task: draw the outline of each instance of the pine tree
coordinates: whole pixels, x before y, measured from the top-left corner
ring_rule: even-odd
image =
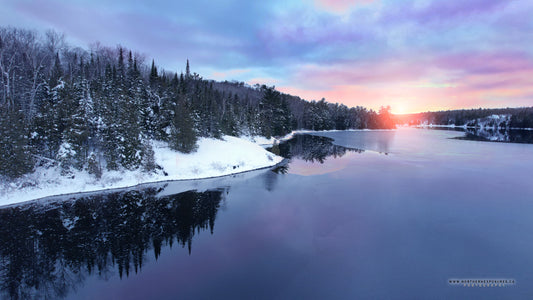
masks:
[[[49,85],[52,89],[56,87],[59,83],[61,78],[63,77],[63,73],[59,56],[59,53],[56,53],[55,58],[54,65],[51,71],[51,73],[49,81]]]
[[[290,111],[286,102],[281,96],[281,94],[272,87],[262,86],[263,97],[259,105],[260,113],[260,130],[261,134],[268,138],[272,136],[283,136],[291,131],[291,116]]]
[[[23,120],[24,119],[19,110],[8,109],[0,105],[0,132],[3,132],[0,135],[0,176],[5,176],[12,179],[33,171],[35,161],[32,155],[27,134],[28,130]]]
[[[142,160],[141,164],[143,171],[148,172],[152,172],[156,170],[155,154],[151,144],[148,141],[144,140],[142,144]]]
[[[118,118],[118,106],[115,100],[116,90],[114,86],[115,78],[113,68],[107,63],[105,70],[105,77],[103,78],[102,91],[102,98],[101,102],[102,106],[101,113],[102,119],[102,123],[99,130],[102,132],[103,154],[105,159],[107,170],[118,170],[118,159],[119,155],[117,146],[119,137],[118,126],[116,122]]]
[[[149,79],[150,86],[154,89],[156,88],[158,81],[159,78],[157,68],[155,65],[155,61],[153,60],[152,60],[151,69]]]
[[[65,141],[60,145],[58,152],[55,159],[59,162],[61,170],[61,175],[66,176],[73,177],[73,172],[72,168],[75,162],[76,151],[73,148],[71,144],[67,142],[68,138],[64,136],[63,140]]]
[[[222,134],[234,136],[238,136],[240,132],[238,125],[237,115],[236,115],[234,107],[232,103],[228,101],[224,106],[222,114],[221,127]]]
[[[80,79],[80,82],[75,83],[74,94],[75,99],[79,102],[75,112],[72,117],[72,124],[67,133],[67,140],[75,152],[75,161],[74,165],[77,169],[82,170],[87,160],[91,145],[91,139],[95,137],[95,132],[96,120],[94,114],[94,104],[89,89],[88,84],[85,79]]]
[[[195,151],[197,147],[196,143],[197,139],[196,133],[194,129],[194,123],[191,117],[190,110],[185,102],[181,99],[179,99],[175,108],[174,113],[173,121],[171,125],[171,129],[169,139],[169,143],[171,148],[177,150],[181,152],[188,153]]]
[[[128,169],[136,169],[140,164],[141,158],[140,154],[141,148],[141,141],[140,143],[141,132],[139,124],[139,103],[138,91],[135,90],[135,78],[127,77],[124,73],[124,65],[122,53],[122,48],[120,48],[118,66],[118,77],[115,81],[115,88],[117,92],[116,100],[118,104],[117,117],[114,121],[117,125],[118,141],[117,145],[119,164]]]

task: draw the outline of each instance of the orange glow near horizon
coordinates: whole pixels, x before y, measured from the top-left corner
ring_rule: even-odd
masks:
[[[500,108],[509,107],[507,100],[508,97],[517,97],[523,99],[512,107],[518,107],[533,106],[532,102],[527,96],[528,94],[533,95],[533,87],[525,89],[518,89],[506,88],[486,90],[472,90],[465,88],[452,89],[437,92],[432,89],[408,88],[394,87],[384,90],[359,86],[338,86],[333,90],[306,90],[288,87],[278,87],[277,89],[284,93],[295,95],[307,100],[319,100],[324,98],[329,102],[334,103],[338,102],[349,107],[361,106],[378,112],[381,106],[390,106],[392,114],[407,114],[434,111],[477,108]]]
[[[421,55],[415,58],[407,56],[378,60],[352,61],[328,65],[310,64],[299,65],[279,89],[282,92],[298,96],[307,100],[319,100],[324,97],[328,102],[345,104],[349,107],[360,106],[377,111],[383,106],[390,106],[393,114],[404,114],[443,110],[480,108],[533,107],[533,60],[523,53],[501,51],[480,54],[471,52],[457,54],[444,54],[439,56]]]
[[[360,106],[377,111],[383,106],[390,106],[393,114],[406,114],[433,111],[478,108],[533,107],[533,70],[520,70],[503,75],[498,73],[465,75],[455,82],[438,84],[414,80],[378,84],[370,82],[364,85],[335,85],[322,88],[312,89],[299,88],[288,86],[278,86],[278,90],[284,93],[295,95],[307,100],[319,100],[323,98],[332,103],[341,103],[349,107]],[[313,81],[320,81],[314,77]]]

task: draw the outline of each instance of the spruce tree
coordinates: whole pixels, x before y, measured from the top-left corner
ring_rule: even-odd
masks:
[[[189,61],[187,58],[186,67],[186,77],[187,79],[191,78],[190,68]]]
[[[259,105],[260,113],[260,130],[261,134],[268,138],[272,136],[283,136],[291,131],[291,113],[285,100],[281,96],[281,94],[272,87],[262,86],[263,97]]]
[[[118,139],[117,143],[119,164],[128,169],[136,169],[140,164],[141,157],[140,156],[141,144],[140,140],[141,136],[139,121],[139,104],[138,91],[135,90],[134,78],[125,74],[125,69],[122,52],[120,47],[118,65],[118,76],[115,81],[114,87],[117,92],[116,100],[118,104],[117,109],[117,117],[114,121],[117,126]]]
[[[0,176],[5,176],[8,178],[13,179],[30,172],[33,170],[35,161],[30,149],[28,134],[28,129],[24,123],[24,119],[19,110],[9,109],[0,105],[0,130],[3,134],[0,134]]]
[[[142,144],[142,159],[141,164],[143,171],[148,172],[153,172],[156,170],[155,153],[149,141],[145,140]]]
[[[196,143],[197,139],[196,133],[194,129],[194,123],[188,105],[181,99],[179,99],[175,108],[174,113],[173,121],[171,127],[171,131],[169,139],[169,143],[171,148],[181,152],[188,153],[195,151],[197,147]]]

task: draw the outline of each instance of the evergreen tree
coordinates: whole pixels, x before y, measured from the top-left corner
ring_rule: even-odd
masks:
[[[118,141],[117,139],[118,160],[119,164],[128,169],[135,169],[140,165],[141,159],[140,153],[141,149],[141,136],[139,111],[140,105],[138,95],[140,91],[135,90],[135,77],[132,72],[131,77],[126,77],[123,59],[123,50],[119,47],[118,76],[114,83],[114,87],[118,94],[115,101],[117,102],[117,117],[114,121],[117,125]],[[131,69],[133,69],[133,63],[131,63]]]
[[[90,144],[90,139],[94,136],[95,116],[94,118],[93,102],[88,89],[88,83],[84,80],[80,79],[80,82],[76,82],[74,86],[73,93],[74,100],[78,102],[76,110],[71,119],[71,126],[65,131],[65,140],[71,147],[75,154],[74,157],[74,167],[80,170],[83,168],[87,160]]]
[[[169,139],[169,143],[171,148],[181,152],[188,153],[195,151],[197,147],[196,143],[197,139],[196,133],[194,129],[194,123],[191,117],[190,111],[187,104],[183,100],[179,99],[175,108],[174,113],[173,121],[171,126],[171,130]]]
[[[114,85],[114,73],[111,65],[107,64],[105,71],[105,77],[103,78],[101,102],[102,109],[101,112],[102,123],[99,129],[102,135],[103,151],[103,155],[105,159],[107,170],[117,170],[119,166],[118,164],[118,160],[119,155],[117,146],[119,137],[118,126],[116,122],[118,118],[118,106],[115,100],[116,91]]]
[[[22,114],[18,110],[8,109],[0,105],[0,130],[3,134],[0,134],[0,176],[5,176],[12,179],[33,171],[35,161],[32,155],[30,145],[29,146],[28,130],[24,123]]]
[[[259,105],[260,113],[260,130],[261,134],[268,138],[272,136],[283,136],[291,131],[291,113],[285,100],[281,96],[281,94],[272,87],[263,86],[262,90],[264,94]]]
[[[239,131],[238,122],[234,107],[232,103],[228,101],[224,106],[222,112],[221,129],[222,133],[226,135],[237,136],[239,135]]]
[[[71,144],[67,142],[68,138],[64,136],[63,140],[65,140],[60,146],[57,154],[56,159],[59,163],[61,168],[61,175],[71,177],[73,173],[72,168],[75,162],[76,151],[73,148]]]
[[[50,78],[48,82],[49,86],[53,89],[54,88],[59,84],[60,80],[63,76],[63,70],[62,72],[61,62],[59,57],[59,53],[56,53],[55,58],[54,65],[51,71],[51,73]]]
[[[155,65],[155,61],[153,60],[152,59],[151,69],[149,78],[149,82],[153,90],[154,89],[157,87],[157,85],[159,78],[157,68]]]
[[[152,172],[156,170],[155,154],[151,144],[147,141],[145,139],[142,144],[142,161],[141,163],[143,171],[148,172]]]

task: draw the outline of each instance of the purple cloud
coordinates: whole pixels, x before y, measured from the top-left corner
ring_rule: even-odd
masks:
[[[467,74],[484,74],[503,73],[527,70],[533,70],[533,58],[524,52],[517,53],[507,52],[499,52],[497,53],[471,53],[457,54],[441,57],[436,59],[436,65],[441,68],[448,69],[456,71],[460,71]]]

